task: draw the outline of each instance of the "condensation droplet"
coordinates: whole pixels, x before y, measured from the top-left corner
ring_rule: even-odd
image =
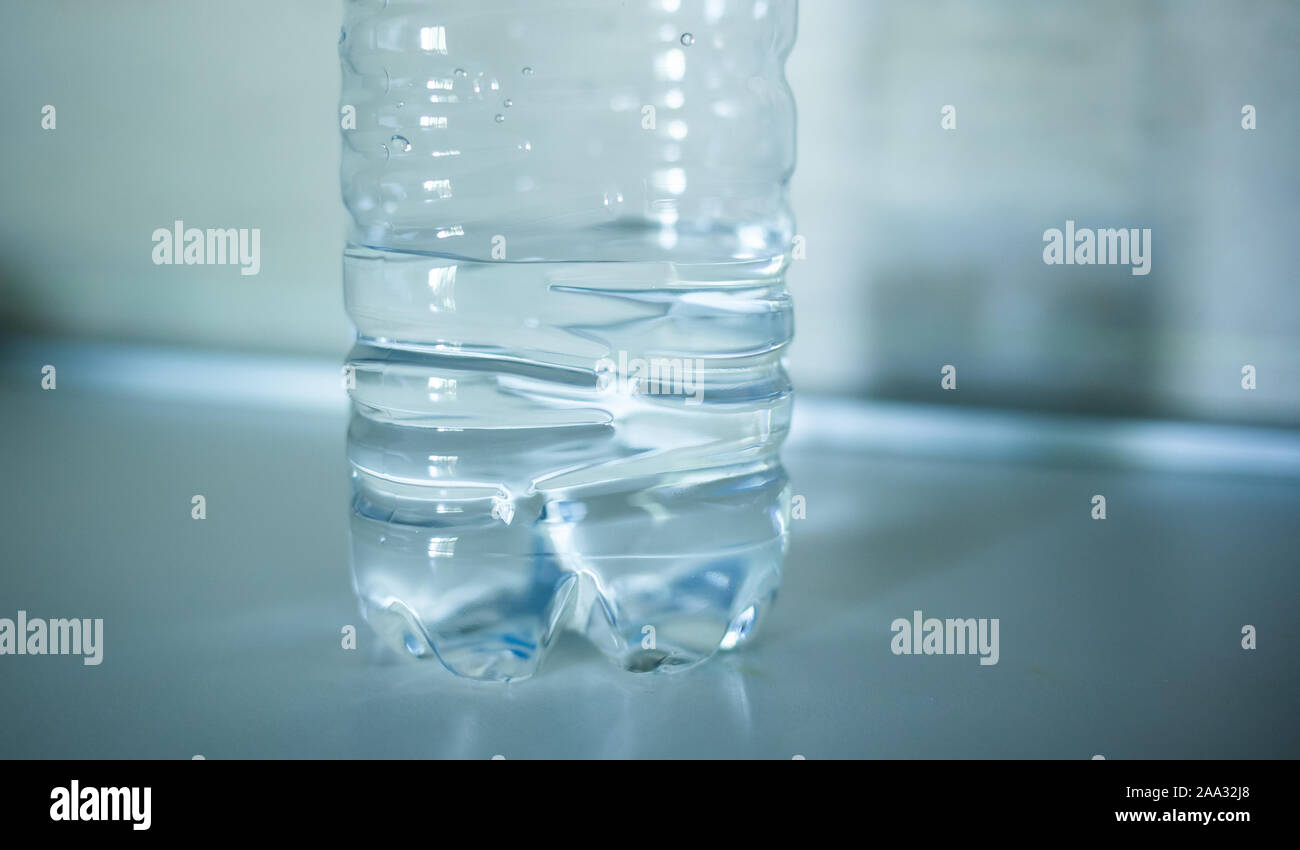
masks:
[[[399,109],[404,107],[404,101],[398,101],[395,108],[399,108]]]
[[[509,108],[513,106],[513,100],[508,98],[504,100],[503,105],[505,108]]]
[[[392,142],[401,150],[404,152],[409,152],[412,147],[411,143],[404,137],[400,135],[393,135],[390,140]]]
[[[692,46],[696,40],[692,33],[687,32],[682,35],[679,42],[684,46]]]
[[[501,123],[505,121],[505,116],[499,113],[494,116],[494,120],[498,123]]]
[[[530,152],[532,150],[531,141],[526,141],[517,146],[519,150],[526,152]]]
[[[521,69],[521,73],[526,76],[532,76],[534,73],[534,69],[530,66],[525,66]]]
[[[467,72],[462,68],[456,68],[453,73],[455,77],[461,78],[465,78],[467,76]]]

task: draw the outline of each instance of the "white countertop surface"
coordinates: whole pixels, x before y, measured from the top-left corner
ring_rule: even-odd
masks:
[[[104,618],[104,663],[88,667],[75,657],[0,656],[0,757],[135,758],[403,757],[436,758],[735,757],[945,757],[1154,758],[1299,756],[1300,650],[1300,435],[1294,432],[1156,423],[1070,420],[985,412],[803,399],[786,458],[795,493],[806,496],[807,518],[795,522],[782,595],[754,645],[682,674],[637,676],[616,669],[578,639],[566,639],[533,679],[504,686],[460,681],[434,662],[407,661],[383,653],[356,612],[348,574],[345,414],[333,364],[44,343],[0,351],[3,468],[0,615]],[[975,656],[897,656],[890,652],[891,622],[918,609],[928,617],[999,618],[999,662],[982,667]],[[40,390],[41,364],[58,363],[58,389]],[[340,629],[357,625],[359,649],[341,649]],[[206,496],[208,519],[191,520],[189,499]],[[1107,495],[1107,519],[1091,519],[1091,496]],[[1241,629],[1256,626],[1258,649],[1242,649]]]

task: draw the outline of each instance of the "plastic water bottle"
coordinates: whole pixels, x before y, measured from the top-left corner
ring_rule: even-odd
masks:
[[[790,498],[779,452],[790,418],[791,388],[782,360],[794,326],[784,275],[794,234],[786,189],[795,161],[795,113],[783,66],[796,32],[796,0],[476,0],[349,0],[342,35],[343,198],[353,220],[344,261],[346,305],[359,334],[345,371],[354,406],[347,444],[353,479],[351,538],[355,590],[372,627],[404,653],[436,658],[458,675],[500,681],[530,676],[561,629],[576,629],[621,667],[635,671],[681,669],[750,638],[778,588],[786,545]]]

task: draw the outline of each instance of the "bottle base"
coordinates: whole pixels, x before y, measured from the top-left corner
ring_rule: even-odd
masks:
[[[687,602],[674,609],[661,607],[656,610],[644,600],[628,600],[616,605],[600,594],[586,601],[583,592],[598,585],[595,576],[570,574],[557,585],[553,598],[534,616],[509,614],[510,603],[496,600],[503,610],[495,613],[481,606],[457,612],[454,617],[431,618],[401,599],[361,598],[362,615],[387,646],[402,657],[437,661],[454,675],[473,680],[502,683],[529,678],[540,670],[557,638],[565,629],[579,633],[613,665],[630,673],[670,674],[692,669],[720,652],[734,651],[751,642],[774,601],[780,579],[780,564],[768,562],[739,568],[733,563],[721,563],[721,570],[695,570],[694,576],[678,583],[715,582],[718,575],[743,573],[741,594],[725,609],[701,610]],[[585,621],[579,620],[583,605],[589,606]]]

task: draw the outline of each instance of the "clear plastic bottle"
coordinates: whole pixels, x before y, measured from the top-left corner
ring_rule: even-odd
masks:
[[[342,36],[343,196],[353,222],[344,261],[346,303],[359,335],[349,360],[353,413],[348,442],[354,487],[351,533],[355,587],[368,621],[397,647],[475,679],[509,680],[532,675],[559,629],[573,627],[628,670],[681,669],[749,638],[779,585],[788,525],[787,479],[777,454],[790,422],[791,388],[782,360],[794,326],[784,276],[793,230],[786,189],[795,161],[795,113],[783,66],[796,30],[796,0],[481,0],[471,3],[418,0],[348,0]]]

